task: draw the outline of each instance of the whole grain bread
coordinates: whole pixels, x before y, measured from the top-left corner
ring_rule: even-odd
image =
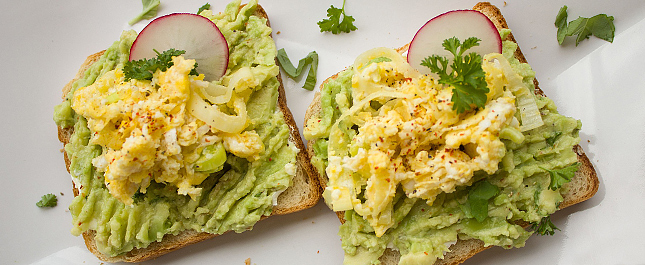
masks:
[[[300,150],[297,155],[297,169],[296,174],[293,178],[293,184],[278,196],[277,203],[273,208],[271,215],[283,215],[303,210],[313,206],[320,200],[322,189],[310,163],[309,155],[305,150],[305,146],[300,136],[297,126],[287,105],[285,92],[280,75],[278,73],[279,88],[278,105],[290,130],[289,141],[294,144]],[[155,258],[186,246],[217,236],[216,234],[186,230],[176,235],[169,234],[164,236],[162,241],[151,243],[148,247],[141,249],[135,249],[127,253],[112,257],[106,256],[98,250],[94,239],[95,231],[90,230],[83,233],[83,237],[87,248],[101,260],[108,262],[139,262]],[[88,67],[100,59],[104,51],[100,51],[87,57],[74,78],[63,88],[63,99],[71,89],[73,82],[82,77]],[[58,138],[64,145],[68,143],[73,132],[73,128],[64,128],[58,127]],[[253,15],[267,19],[267,26],[270,26],[268,16],[264,9],[259,4]],[[64,152],[64,158],[68,172],[70,163],[69,157]],[[78,196],[78,189],[73,186],[74,195]],[[264,215],[261,220],[270,217]]]
[[[580,146],[576,144],[573,148],[577,155],[580,163],[579,169],[569,184],[568,189],[563,195],[564,200],[560,205],[560,209],[582,202],[592,197],[598,190],[599,182],[594,168],[590,161]],[[476,239],[462,240],[460,239],[450,247],[450,251],[445,254],[443,259],[436,260],[435,265],[449,265],[459,264],[476,254],[491,247],[485,247],[483,241]],[[509,29],[508,25],[500,10],[495,6],[487,2],[480,2],[472,8],[482,13],[488,17],[495,25],[499,29]],[[305,122],[312,118],[319,118],[321,111],[320,93],[318,90],[315,95],[312,103],[306,111]],[[396,250],[388,248],[379,260],[385,265],[389,265],[398,264],[400,257],[400,253]],[[319,172],[314,168],[313,170],[318,177],[323,188],[325,187],[328,180],[324,172]],[[514,55],[521,63],[528,63],[518,46]],[[307,150],[310,156],[314,156],[314,148],[315,140],[310,140],[307,145]],[[537,80],[534,80],[536,94],[545,95],[539,87]],[[344,212],[335,212],[343,224],[344,222]],[[397,50],[401,53],[407,51],[409,44],[405,45]],[[328,81],[336,78],[338,73],[324,81],[321,87],[325,85]],[[506,40],[516,42],[512,34],[509,34]]]

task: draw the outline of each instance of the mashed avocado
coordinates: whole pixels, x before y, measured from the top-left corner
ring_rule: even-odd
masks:
[[[102,154],[101,146],[88,144],[90,135],[86,119],[74,112],[70,105],[70,100],[77,88],[88,86],[108,71],[123,67],[129,56],[129,50],[136,36],[134,31],[125,31],[117,42],[107,49],[104,55],[85,72],[84,76],[74,83],[71,91],[64,102],[55,108],[54,119],[57,125],[65,128],[73,127],[74,132],[65,149],[71,161],[70,171],[76,187],[80,189],[80,194],[75,197],[69,208],[73,218],[72,234],[77,235],[89,230],[96,230],[95,239],[99,250],[109,256],[115,256],[137,248],[143,248],[169,234],[175,235],[185,230],[191,229],[200,232],[219,234],[232,230],[238,232],[249,230],[263,216],[270,215],[275,197],[291,185],[291,176],[284,166],[295,162],[297,150],[289,141],[289,129],[276,105],[279,84],[275,76],[259,73],[262,79],[261,87],[252,93],[247,102],[249,121],[247,131],[254,130],[262,140],[265,150],[253,161],[228,153],[222,170],[212,173],[199,186],[203,192],[195,198],[177,193],[177,187],[152,182],[145,193],[137,193],[133,196],[134,204],[126,205],[110,195],[105,186],[103,173],[96,170],[92,165],[92,159]],[[274,68],[276,48],[265,19],[253,16],[258,1],[252,1],[240,9],[240,1],[234,1],[226,7],[226,11],[215,15],[205,10],[202,14],[216,23],[228,42],[230,51],[227,75],[239,68],[259,66]]]
[[[523,137],[507,136],[501,137],[505,147],[505,153],[495,174],[487,174],[481,170],[474,173],[472,186],[460,186],[453,192],[439,194],[430,206],[424,199],[407,197],[400,185],[394,195],[392,217],[395,223],[380,237],[375,230],[365,218],[353,210],[344,211],[346,222],[341,225],[339,233],[345,253],[345,264],[379,264],[378,259],[388,247],[399,250],[402,254],[400,264],[432,264],[437,258],[441,258],[451,245],[459,239],[480,239],[488,246],[494,245],[506,248],[521,247],[533,232],[522,227],[519,223],[537,223],[544,217],[556,211],[567,186],[554,190],[549,188],[551,179],[547,170],[564,168],[576,162],[578,158],[571,148],[579,142],[578,132],[581,126],[579,121],[559,114],[553,102],[545,97],[536,95],[535,99],[544,123],[542,127],[522,132]],[[329,141],[330,131],[343,112],[352,107],[352,68],[340,73],[337,78],[326,83],[321,90],[321,116],[309,121],[305,129],[305,137],[313,143],[315,155],[311,160],[319,172],[324,172],[329,164],[328,150],[334,143]],[[488,211],[486,218],[478,220],[469,208],[469,194],[474,187],[483,182],[487,182],[496,186],[498,192],[488,199]],[[520,75],[525,85],[533,92],[534,73],[528,64],[522,64],[512,56],[518,45],[509,41],[504,41],[503,56],[510,62],[512,70]],[[350,141],[357,132],[356,128],[348,128],[342,129],[344,136],[340,141]],[[500,33],[504,40],[509,31],[505,30]]]

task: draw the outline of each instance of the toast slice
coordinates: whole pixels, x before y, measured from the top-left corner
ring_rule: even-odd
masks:
[[[283,215],[303,210],[314,206],[320,199],[322,190],[309,161],[309,157],[299,133],[297,126],[287,105],[285,91],[279,73],[277,77],[279,83],[278,92],[278,106],[284,117],[284,121],[290,128],[289,142],[295,145],[300,150],[297,155],[296,174],[292,180],[292,185],[279,195],[277,199],[277,205],[274,205],[271,215]],[[127,253],[112,257],[107,256],[99,251],[94,239],[96,231],[90,230],[82,233],[87,248],[101,260],[108,262],[139,262],[155,258],[186,246],[217,236],[213,234],[191,230],[185,230],[176,235],[168,234],[164,236],[162,241],[151,243],[148,247],[140,249],[136,248]],[[74,78],[63,88],[63,99],[70,90],[74,81],[82,77],[86,70],[95,62],[99,60],[104,50],[87,57]],[[74,128],[64,128],[58,127],[58,138],[65,145],[69,142]],[[268,27],[270,27],[268,16],[264,9],[258,4],[254,15],[266,19]],[[66,152],[64,158],[69,173],[70,160]],[[76,197],[79,190],[75,186],[73,190]],[[264,215],[261,220],[270,217]]]
[[[594,168],[587,156],[579,145],[575,145],[573,149],[577,156],[580,166],[574,177],[568,185],[568,190],[563,195],[564,200],[560,205],[560,209],[582,202],[592,197],[598,190],[599,182]],[[445,254],[443,259],[436,260],[435,265],[459,264],[476,254],[492,246],[485,246],[483,241],[476,239],[462,240],[460,239],[450,247],[450,251]],[[488,2],[480,2],[472,8],[484,14],[495,24],[498,29],[509,29],[508,25],[499,9]],[[319,90],[315,95],[312,103],[306,111],[305,120],[305,125],[309,119],[320,117],[321,111],[321,96]],[[387,248],[384,253],[379,259],[382,263],[387,265],[398,264],[400,257],[398,250]],[[315,167],[313,170],[318,177],[323,188],[326,186],[328,179],[324,172],[320,172]],[[315,140],[310,140],[307,144],[307,151],[311,157],[315,156],[314,151]],[[527,63],[526,59],[518,46],[514,56],[522,63]],[[537,80],[534,80],[535,88],[535,93],[545,96],[544,92],[539,88]],[[344,212],[336,212],[341,223],[345,223],[344,216]],[[400,53],[407,51],[409,44],[406,45],[396,50]],[[330,80],[337,78],[338,73],[323,82],[321,88]],[[506,40],[516,42],[512,34],[509,34]],[[529,224],[523,224],[524,228]]]

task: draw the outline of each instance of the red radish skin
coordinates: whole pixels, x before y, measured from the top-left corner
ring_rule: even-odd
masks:
[[[155,51],[162,52],[172,48],[185,51],[184,58],[196,60],[198,67],[197,69],[199,73],[204,74],[206,81],[212,81],[217,80],[225,74],[227,67],[229,54],[228,45],[224,37],[216,25],[208,19],[199,15],[187,13],[175,13],[163,16],[152,21],[139,33],[130,50],[130,55],[129,60],[134,60],[147,59],[156,57]]]
[[[422,61],[429,56],[433,55],[437,55],[452,59],[452,54],[444,49],[442,44],[445,39],[456,37],[462,42],[469,37],[476,37],[480,39],[479,46],[472,47],[465,53],[476,52],[482,55],[490,53],[502,53],[502,42],[498,31],[493,22],[484,15],[478,11],[472,10],[454,10],[442,14],[433,18],[427,22],[418,30],[410,44],[407,56],[408,63],[423,74],[431,74],[430,68],[421,65]]]

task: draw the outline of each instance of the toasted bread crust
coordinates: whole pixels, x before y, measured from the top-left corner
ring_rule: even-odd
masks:
[[[278,197],[277,205],[273,207],[272,215],[283,215],[303,210],[314,206],[320,199],[322,190],[310,161],[306,148],[301,138],[295,121],[287,105],[286,96],[280,75],[277,76],[279,83],[278,107],[283,114],[284,119],[290,130],[289,142],[295,145],[301,151],[297,153],[296,174],[293,178],[293,184]],[[103,261],[110,262],[140,262],[152,259],[192,244],[218,236],[213,234],[191,230],[185,230],[176,235],[165,235],[161,242],[153,242],[148,247],[141,249],[135,249],[129,252],[113,257],[106,256],[98,250],[95,240],[95,231],[91,230],[82,233],[87,249]],[[63,89],[63,100],[71,89],[74,82],[83,76],[86,70],[101,57],[105,51],[101,51],[87,57],[74,78]],[[63,145],[68,144],[74,128],[64,128],[58,127],[58,137]],[[268,16],[264,9],[258,4],[254,14],[265,19],[270,27]],[[63,152],[67,170],[69,173],[70,160],[66,152]],[[78,189],[73,187],[74,196],[78,195]],[[264,215],[261,220],[270,217]]]
[[[573,148],[577,155],[580,166],[573,179],[569,184],[569,189],[563,194],[564,200],[560,205],[560,209],[582,202],[592,197],[598,191],[599,183],[594,167],[580,146],[576,144]],[[434,265],[452,265],[462,263],[469,258],[482,251],[492,246],[485,247],[483,241],[475,239],[463,240],[459,239],[455,244],[450,247],[450,251],[445,254],[444,258],[436,261]],[[488,17],[495,25],[499,29],[509,29],[508,25],[500,10],[495,6],[487,2],[480,2],[472,8],[482,13]],[[307,110],[305,117],[305,122],[310,119],[319,117],[321,112],[320,97],[319,90],[315,95],[314,100]],[[398,264],[400,257],[400,253],[396,250],[388,248],[379,260],[385,265],[389,265]],[[513,55],[522,63],[528,63],[519,46]],[[318,172],[314,169],[323,188],[326,186],[327,178],[324,172]],[[310,156],[314,156],[314,148],[315,140],[309,140],[307,146],[307,150]],[[540,88],[537,80],[534,80],[536,94],[546,96]],[[342,224],[345,222],[344,217],[344,212],[335,212]],[[401,53],[409,48],[409,43],[396,50]],[[329,80],[337,78],[338,73],[323,82],[321,89]],[[511,32],[506,40],[516,42]],[[524,223],[524,228],[528,225]]]

